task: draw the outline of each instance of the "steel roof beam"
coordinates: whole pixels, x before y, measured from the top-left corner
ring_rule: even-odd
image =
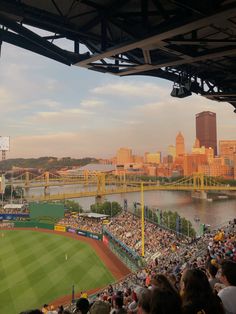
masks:
[[[152,64],[145,64],[137,66],[133,66],[135,67],[133,69],[125,70],[120,71],[119,74],[121,76],[133,74],[137,74],[144,71],[150,70],[157,69],[169,66],[177,66],[186,64],[190,64],[194,63],[208,60],[225,56],[235,55],[236,53],[236,47],[235,49],[231,49],[225,50],[218,52],[205,54],[197,57],[185,57],[184,59],[180,59],[173,61],[169,61],[162,63],[154,65]]]
[[[108,50],[105,52],[92,56],[86,60],[76,63],[77,66],[89,67],[89,63],[102,59],[111,57],[117,54],[127,52],[134,49],[139,48],[148,47],[149,45],[163,43],[163,41],[175,36],[180,35],[184,33],[188,33],[197,29],[204,27],[213,23],[217,23],[219,20],[226,19],[236,16],[236,7],[235,5],[229,9],[195,21],[175,27],[158,34],[141,40],[132,42],[125,45],[120,45]]]
[[[61,56],[54,54],[54,53],[44,49],[44,48],[37,45],[29,41],[25,38],[15,33],[0,29],[0,37],[6,42],[28,50],[41,55],[47,57],[56,61],[67,65],[71,65],[73,59],[72,57],[70,61],[68,57],[66,59]]]
[[[39,46],[53,54],[58,56],[68,62],[70,61],[68,58],[68,54],[66,54],[64,50],[54,45],[43,38],[18,23],[7,18],[0,13],[0,23],[1,23],[10,29],[19,34],[26,39],[36,45]]]
[[[40,9],[35,10],[35,9],[31,7],[24,4],[17,5],[3,0],[0,0],[0,12],[3,12],[4,14],[12,16],[13,15],[16,21],[24,22],[26,24],[52,32],[52,28],[55,33],[58,33],[71,40],[77,39],[85,39],[89,38],[95,41],[100,41],[100,37],[89,33],[84,33],[80,32],[76,29],[74,24],[69,23],[70,19],[66,17],[63,21],[62,18],[57,15],[51,13]]]
[[[236,45],[236,40],[216,40],[204,39],[200,39],[198,40],[167,40],[166,42],[170,44],[179,45],[195,45],[199,46],[204,45],[221,45],[225,46],[232,45]]]

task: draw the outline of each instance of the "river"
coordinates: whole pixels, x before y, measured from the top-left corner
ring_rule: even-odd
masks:
[[[212,227],[217,226],[236,217],[236,199],[230,199],[214,200],[210,202],[206,200],[192,199],[190,192],[178,191],[148,191],[144,193],[144,203],[149,207],[165,210],[177,211],[182,216],[191,221],[194,227],[198,229],[200,223],[208,224]],[[124,194],[119,194],[109,195],[104,198],[108,201],[117,201],[123,208],[124,199],[127,199],[128,207],[133,209],[133,202],[141,202],[141,193],[126,193]],[[80,204],[85,211],[89,211],[90,205],[95,203],[95,197],[87,197],[85,198],[73,199]],[[63,193],[61,188],[54,187],[50,189],[52,194],[59,193]],[[64,193],[72,192],[76,190],[76,187],[73,188],[68,186],[63,188]],[[40,194],[43,192],[36,189],[30,190],[30,194]],[[197,217],[201,220],[198,222],[194,221],[194,217]]]

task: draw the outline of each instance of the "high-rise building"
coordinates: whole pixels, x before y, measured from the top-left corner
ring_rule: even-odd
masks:
[[[183,156],[185,152],[185,149],[184,138],[181,132],[180,131],[176,137],[176,157]]]
[[[129,148],[120,148],[117,152],[117,164],[128,164],[133,162],[132,150]]]
[[[220,156],[225,158],[226,159],[227,159],[233,163],[234,157],[235,152],[236,154],[236,140],[220,140],[219,142]]]
[[[196,114],[196,136],[200,143],[200,146],[204,146],[208,149],[210,147],[214,149],[214,155],[217,155],[217,140],[216,119],[216,114],[212,112],[208,111],[203,111],[203,112]]]
[[[233,157],[234,167],[234,180],[236,180],[236,153],[234,153],[234,159]]]
[[[194,144],[192,148],[192,153],[195,154],[205,154],[206,149],[205,146],[200,146],[200,142],[196,137]]]
[[[147,163],[156,164],[160,164],[161,162],[161,152],[157,152],[155,153],[148,153],[146,156],[146,161]]]
[[[172,156],[173,161],[174,160],[176,156],[176,147],[173,145],[169,145],[168,148],[168,155]]]

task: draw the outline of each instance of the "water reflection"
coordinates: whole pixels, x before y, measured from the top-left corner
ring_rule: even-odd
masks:
[[[149,191],[144,193],[144,201],[147,206],[164,210],[177,211],[180,215],[185,217],[191,221],[196,229],[200,223],[210,224],[212,226],[216,226],[236,217],[236,199],[223,199],[210,202],[203,200],[193,199],[190,192],[178,191]],[[108,201],[118,201],[123,207],[124,199],[127,199],[129,208],[133,207],[133,202],[140,202],[140,193],[126,193],[105,196]],[[86,198],[73,199],[76,201],[82,206],[84,210],[89,211],[90,207],[95,201],[95,197],[88,197]],[[63,188],[58,189],[58,187],[52,188],[50,192],[53,194],[74,192],[78,191],[78,187],[74,186],[66,186]],[[42,194],[44,189],[31,189],[31,194]],[[194,221],[194,217],[199,217],[200,222]]]

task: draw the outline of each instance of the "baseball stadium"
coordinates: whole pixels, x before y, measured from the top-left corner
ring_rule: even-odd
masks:
[[[6,210],[0,214],[1,250],[0,256],[1,264],[1,278],[0,291],[1,313],[13,314],[18,313],[46,313],[50,314],[71,313],[122,313],[157,313],[151,311],[152,303],[158,303],[159,295],[155,300],[150,298],[152,293],[164,293],[164,301],[160,301],[165,308],[176,306],[176,301],[179,308],[176,313],[182,313],[183,304],[177,291],[181,291],[181,284],[185,273],[196,276],[196,286],[200,285],[211,292],[211,304],[205,299],[204,307],[216,306],[223,310],[216,313],[225,313],[222,303],[217,304],[212,288],[214,283],[221,285],[219,274],[225,267],[228,278],[234,284],[236,254],[235,245],[235,233],[236,221],[234,220],[215,230],[209,230],[198,237],[188,237],[164,226],[161,215],[154,216],[152,221],[150,215],[140,209],[132,213],[125,209],[116,216],[109,218],[104,215],[94,213],[76,213],[64,209],[64,204],[58,203],[30,203],[27,208],[19,210]],[[145,230],[145,244],[143,240],[142,230]],[[144,311],[143,307],[147,307],[149,311]],[[213,279],[209,274],[215,274]],[[174,297],[174,303],[169,302]],[[146,303],[141,303],[144,298]]]
[[[86,227],[81,229],[71,227],[64,224],[57,224],[56,221],[64,219],[64,208],[63,204],[31,204],[29,213],[21,213],[15,210],[13,214],[8,212],[8,218],[2,214],[1,221],[1,280],[0,291],[1,313],[19,313],[28,308],[35,308],[40,307],[45,303],[57,305],[62,304],[68,304],[76,298],[83,292],[87,294],[92,294],[112,283],[119,281],[130,273],[129,268],[117,258],[108,247],[108,243],[102,240],[102,233],[97,233],[89,232]],[[22,219],[13,223],[8,220],[2,220],[5,218],[12,219],[16,215]],[[25,221],[26,216],[30,217]],[[73,218],[65,218],[70,220]]]

